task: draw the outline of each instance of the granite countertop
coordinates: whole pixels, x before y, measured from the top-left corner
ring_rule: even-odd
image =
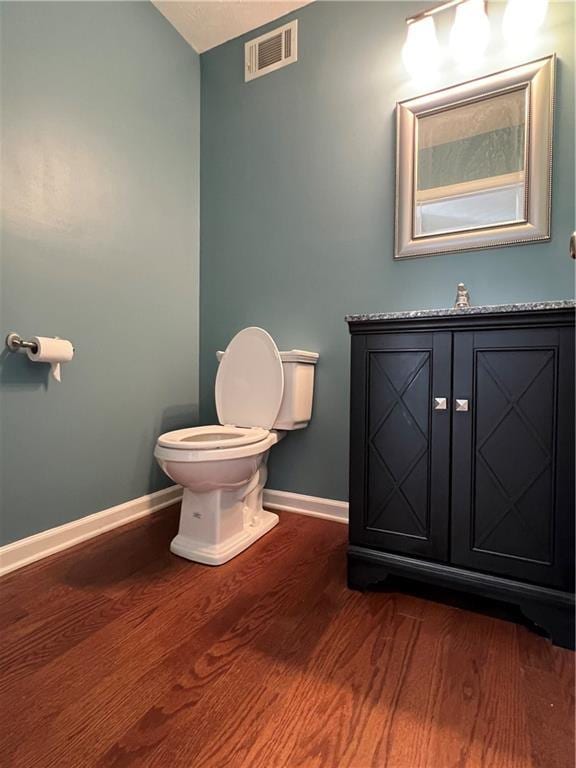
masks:
[[[376,313],[350,314],[345,316],[345,321],[351,323],[381,321],[385,320],[436,317],[444,317],[464,315],[522,312],[531,311],[541,311],[559,309],[576,309],[576,300],[559,300],[557,301],[527,302],[523,303],[490,305],[473,306],[466,308],[448,308]]]

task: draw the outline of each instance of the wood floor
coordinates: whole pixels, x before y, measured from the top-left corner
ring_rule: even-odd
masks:
[[[219,569],[199,566],[170,555],[167,546],[177,527],[176,507],[7,576],[0,583],[0,764],[12,768],[62,768],[73,767],[252,768],[568,768],[573,765],[573,653],[556,648],[524,627],[483,614],[397,592],[352,592],[345,587],[345,525],[284,513],[279,526],[242,555]]]

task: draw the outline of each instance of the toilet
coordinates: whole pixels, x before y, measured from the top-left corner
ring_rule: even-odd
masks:
[[[220,565],[233,558],[278,524],[278,515],[263,509],[263,492],[267,477],[267,460],[270,449],[283,438],[287,431],[305,428],[311,419],[315,367],[319,354],[300,350],[279,351],[272,337],[262,328],[250,327],[241,331],[233,338],[224,352],[216,352],[219,364],[215,385],[215,400],[219,425],[194,427],[167,432],[159,437],[154,454],[164,472],[176,483],[184,488],[178,535],[172,540],[170,548],[174,554],[206,565]]]

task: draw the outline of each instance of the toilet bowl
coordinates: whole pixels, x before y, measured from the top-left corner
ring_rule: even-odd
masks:
[[[163,471],[175,482],[183,486],[183,497],[178,534],[171,543],[171,551],[179,556],[208,565],[221,565],[237,555],[278,524],[278,516],[264,509],[262,499],[267,476],[267,462],[270,449],[284,437],[286,431],[306,427],[311,416],[314,375],[318,354],[299,350],[279,352],[272,337],[263,329],[251,327],[240,332],[232,339],[225,352],[217,352],[219,364],[215,388],[216,406],[220,424],[172,431],[159,436],[154,453]]]

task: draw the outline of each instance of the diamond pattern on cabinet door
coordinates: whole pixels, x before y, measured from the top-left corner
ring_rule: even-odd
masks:
[[[428,537],[428,470],[430,398],[430,354],[426,351],[388,351],[370,353],[370,379],[368,462],[368,484],[367,528],[421,538]]]
[[[477,351],[476,382],[476,467],[474,510],[473,549],[515,556],[522,559],[546,563],[552,562],[552,550],[550,516],[554,505],[553,492],[553,433],[555,405],[555,359],[553,350],[504,350]]]

